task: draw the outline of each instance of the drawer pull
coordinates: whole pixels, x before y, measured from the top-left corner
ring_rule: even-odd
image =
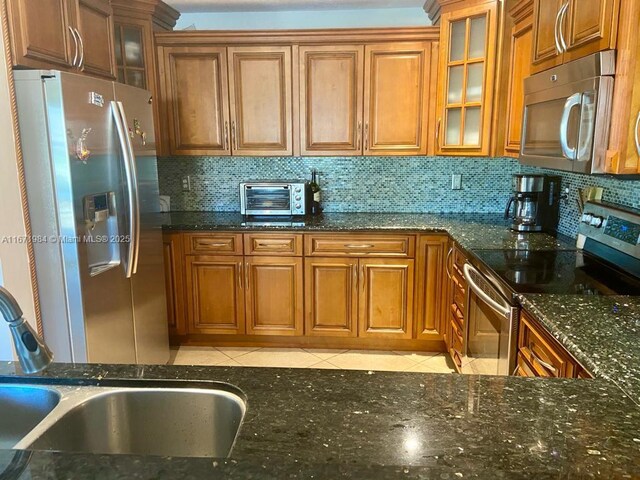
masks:
[[[212,247],[222,247],[230,245],[228,244],[230,243],[215,242],[209,243],[211,242],[203,241],[198,241],[203,245],[204,245]]]
[[[532,357],[542,366],[550,371],[554,373],[558,372],[557,368],[552,365],[549,363],[542,360],[539,356],[535,354],[532,348],[532,345],[529,345],[529,351]]]
[[[290,243],[280,243],[276,244],[264,243],[260,243],[260,242],[256,244],[258,245],[256,246],[261,247],[275,249],[281,249],[290,248]]]
[[[344,247],[346,248],[353,249],[372,248],[375,246],[372,244],[345,244]]]

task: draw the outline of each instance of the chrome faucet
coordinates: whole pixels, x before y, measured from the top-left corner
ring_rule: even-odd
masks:
[[[18,357],[23,371],[28,374],[32,374],[40,372],[47,368],[53,360],[53,355],[44,342],[33,329],[24,319],[22,310],[13,296],[4,288],[0,286],[0,314],[9,325],[15,348],[16,353]]]

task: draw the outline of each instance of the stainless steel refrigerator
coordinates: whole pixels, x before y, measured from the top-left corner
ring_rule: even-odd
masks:
[[[132,363],[163,364],[169,360],[168,332],[164,280],[162,234],[159,222],[159,194],[151,95],[148,91],[116,83],[58,71],[15,71],[19,119],[37,276],[45,340],[54,353],[56,361],[100,363]]]

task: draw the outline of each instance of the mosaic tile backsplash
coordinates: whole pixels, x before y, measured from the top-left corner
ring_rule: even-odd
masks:
[[[587,186],[599,186],[605,188],[603,200],[640,209],[640,180],[621,180],[608,177],[592,176],[520,166],[517,160],[506,158],[438,157],[161,157],[158,161],[160,193],[171,197],[171,210],[176,211],[240,211],[238,186],[241,181],[267,179],[309,179],[312,168],[318,169],[323,193],[323,208],[329,212],[394,212],[457,213],[495,213],[502,212],[510,193],[512,174],[520,172],[544,173],[562,176],[563,188],[569,187],[568,201],[561,203],[559,232],[576,237],[578,220],[577,189]],[[462,190],[451,190],[451,174],[462,174]],[[191,180],[191,191],[182,192],[182,178],[188,175]]]

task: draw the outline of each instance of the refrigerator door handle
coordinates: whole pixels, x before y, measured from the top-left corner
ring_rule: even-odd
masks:
[[[132,273],[136,275],[139,260],[140,238],[140,224],[141,226],[139,199],[139,194],[136,163],[134,150],[130,135],[126,134],[125,137],[129,153],[128,158],[129,165],[132,178],[131,185],[133,189],[135,197],[134,207],[135,209],[135,229],[132,233],[132,242],[134,246],[134,254],[133,269]],[[117,101],[118,107],[123,124],[125,133],[128,133],[128,123],[123,103],[121,101]]]
[[[127,202],[129,222],[129,235],[128,252],[125,264],[125,274],[126,278],[131,278],[134,272],[135,254],[135,237],[137,225],[137,216],[136,207],[137,203],[136,192],[135,179],[131,170],[131,162],[129,159],[130,153],[127,130],[121,115],[117,102],[113,101],[111,103],[113,117],[116,127],[119,142],[124,160],[124,165],[127,187]]]

